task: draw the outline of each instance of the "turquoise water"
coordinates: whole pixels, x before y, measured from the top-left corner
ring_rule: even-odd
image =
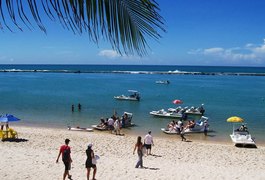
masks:
[[[153,110],[164,109],[177,106],[171,103],[175,99],[180,99],[184,102],[181,106],[198,106],[205,103],[206,115],[210,120],[210,126],[215,132],[210,134],[208,139],[217,140],[229,140],[229,134],[232,130],[232,125],[226,122],[227,118],[234,115],[239,116],[245,119],[252,135],[256,138],[257,142],[264,142],[265,114],[265,76],[208,75],[157,74],[149,72],[161,71],[166,72],[170,71],[203,72],[213,72],[217,73],[230,72],[236,73],[240,72],[265,73],[265,68],[252,68],[248,67],[244,68],[230,67],[216,67],[164,66],[117,66],[80,66],[82,65],[74,66],[66,65],[62,66],[42,65],[1,65],[0,70],[12,70],[12,72],[1,72],[0,75],[0,114],[10,113],[22,119],[18,124],[45,126],[53,126],[65,128],[67,125],[76,126],[89,126],[99,122],[100,117],[108,117],[113,114],[114,110],[120,115],[125,111],[133,113],[133,122],[138,125],[125,132],[127,133],[138,134],[144,134],[147,130],[151,129],[156,136],[164,136],[160,129],[166,126],[170,119],[152,117],[149,112]],[[126,94],[128,89],[135,89],[140,91],[142,98],[140,102],[119,101],[114,99],[113,96]],[[82,103],[82,111],[71,112],[71,105],[74,104],[76,108],[78,103]],[[155,84],[156,80],[170,80],[170,85]],[[20,70],[42,70],[48,70],[49,73],[39,72],[25,72]],[[200,135],[193,135],[192,138],[204,138]],[[53,70],[66,70],[71,70],[64,73]],[[139,71],[147,71],[150,73],[135,73]],[[71,72],[79,71],[82,73],[68,73]]]

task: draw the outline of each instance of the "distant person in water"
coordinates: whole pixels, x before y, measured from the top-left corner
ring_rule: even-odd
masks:
[[[78,106],[78,110],[81,111],[81,104],[79,102]]]
[[[74,111],[74,104],[72,104],[71,109],[73,113]]]

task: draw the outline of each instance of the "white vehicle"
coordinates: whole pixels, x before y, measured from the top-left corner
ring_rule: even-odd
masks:
[[[167,128],[161,128],[161,132],[162,131],[167,134],[173,134],[171,135],[178,134],[180,133],[178,131],[174,129],[170,130]]]
[[[88,128],[78,127],[74,127],[68,126],[68,130],[75,131],[80,131],[93,132],[93,128]]]
[[[138,91],[134,90],[129,90],[127,91],[131,94],[127,96],[126,95],[114,96],[114,99],[121,100],[137,101],[140,101],[140,93]]]
[[[251,146],[256,147],[255,141],[254,141],[245,124],[242,124],[240,128],[236,129],[235,130],[233,125],[233,132],[230,136],[232,140],[236,147],[237,146]]]
[[[180,118],[182,117],[182,113],[178,112],[177,113],[174,109],[170,108],[171,109],[167,109],[169,110],[167,111],[163,109],[156,111],[151,111],[150,114],[156,116],[160,117],[173,118]]]
[[[205,131],[210,132],[208,121],[208,117],[202,116],[200,120],[195,123],[194,127],[188,127],[184,129],[184,132],[185,134],[190,133],[204,133],[205,127],[206,129],[207,130]]]
[[[155,81],[156,84],[170,84],[170,81],[166,80],[158,80],[160,81]]]
[[[185,111],[185,114],[190,115],[204,115],[205,110],[203,106],[205,105],[203,103],[201,106],[196,108],[194,107],[193,106]]]

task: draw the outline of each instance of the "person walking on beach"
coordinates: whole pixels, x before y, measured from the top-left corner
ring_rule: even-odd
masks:
[[[70,146],[68,146],[70,141],[69,139],[65,139],[65,145],[62,145],[60,148],[59,153],[57,158],[56,163],[58,163],[58,161],[62,153],[62,160],[65,166],[65,170],[63,176],[63,180],[65,180],[65,179],[67,175],[69,180],[73,179],[70,177],[72,177],[69,172],[71,168],[72,159],[71,158],[71,150]]]
[[[94,152],[92,149],[92,144],[90,143],[87,148],[86,153],[87,157],[85,165],[87,170],[87,180],[89,180],[90,173],[90,169],[93,168],[93,180],[95,180],[95,177],[97,170],[96,164],[93,164],[92,159],[96,158],[95,157]]]
[[[137,144],[136,142],[133,152],[133,154],[135,154],[135,150],[137,150],[138,158],[137,164],[136,164],[135,168],[138,168],[140,166],[142,169],[143,167],[143,154],[142,150],[143,148],[143,144],[141,140],[141,136],[138,136],[137,140]]]
[[[145,136],[144,140],[144,144],[146,148],[147,152],[147,155],[151,155],[151,148],[153,144],[154,146],[153,138],[151,134],[151,132],[150,130],[146,136]]]

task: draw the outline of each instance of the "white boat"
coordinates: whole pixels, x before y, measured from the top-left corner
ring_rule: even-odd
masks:
[[[151,111],[150,114],[156,116],[160,117],[173,118],[181,118],[182,116],[182,114],[173,110],[171,107],[170,109],[167,110],[169,111],[167,111],[163,109],[156,111]]]
[[[134,90],[129,90],[127,91],[131,94],[127,96],[126,95],[114,96],[114,99],[121,100],[137,101],[140,101],[140,93],[138,91]]]
[[[205,111],[204,107],[203,106],[204,104],[201,105],[201,106],[196,108],[194,107],[193,106],[185,111],[185,114],[190,115],[204,115]]]
[[[163,133],[174,135],[175,134],[179,134],[179,132],[174,129],[172,130],[170,130],[166,128],[161,128],[161,131],[165,132]]]
[[[75,131],[80,131],[93,132],[93,128],[86,128],[78,127],[74,127],[68,126],[68,130]]]
[[[157,84],[170,84],[170,81],[166,80],[159,80],[154,82]]]
[[[202,116],[201,119],[196,122],[194,127],[189,127],[184,129],[184,133],[186,134],[191,133],[204,133],[205,127],[206,129],[207,130],[205,131],[210,132],[208,120],[208,117]]]
[[[254,140],[251,135],[248,131],[245,125],[243,124],[239,129],[234,130],[234,126],[233,128],[233,132],[230,136],[232,140],[232,141],[235,145],[236,146],[249,146],[256,147],[255,141]],[[242,127],[243,125],[243,128],[240,128]]]

